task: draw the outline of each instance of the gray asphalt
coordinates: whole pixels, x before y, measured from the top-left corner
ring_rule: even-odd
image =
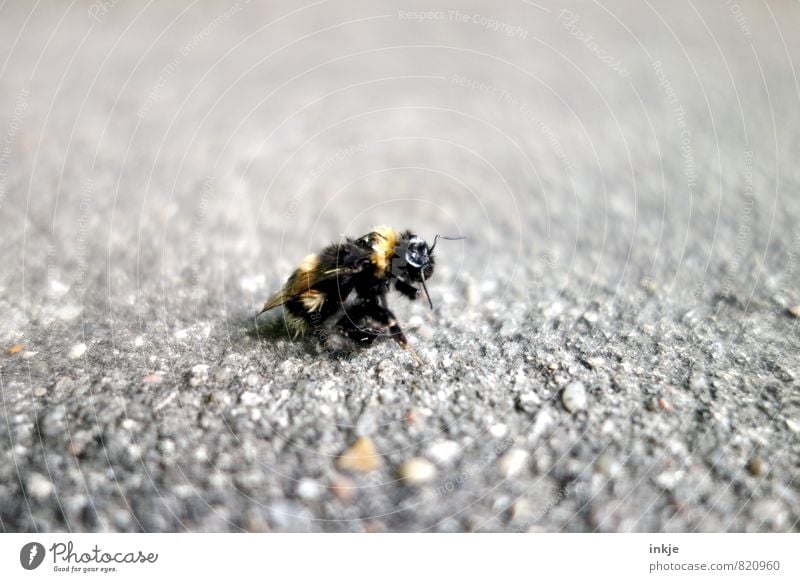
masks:
[[[798,396],[800,296],[800,113],[798,2],[630,3],[459,2],[454,6],[410,2],[134,3],[3,3],[0,9],[0,396],[0,527],[8,531],[797,531],[800,518],[800,400]],[[437,270],[429,285],[436,309],[392,296],[393,305],[424,365],[389,341],[337,360],[318,348],[314,336],[295,340],[286,333],[281,312],[252,316],[306,254],[384,222],[431,239],[436,233],[469,237],[437,247]]]

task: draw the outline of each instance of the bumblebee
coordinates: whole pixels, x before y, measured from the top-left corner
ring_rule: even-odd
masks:
[[[432,310],[433,306],[426,283],[434,273],[434,250],[439,239],[460,240],[464,237],[444,237],[437,234],[431,247],[420,237],[408,231],[398,232],[387,226],[381,226],[357,239],[346,238],[343,242],[330,244],[319,253],[308,255],[288,279],[281,290],[268,298],[258,315],[280,306],[284,307],[287,324],[296,336],[313,330],[325,347],[332,351],[358,346],[370,346],[379,337],[390,335],[402,348],[409,349],[407,338],[387,302],[387,296],[393,284],[396,291],[410,300],[416,300],[422,290]],[[341,339],[345,345],[336,344]]]

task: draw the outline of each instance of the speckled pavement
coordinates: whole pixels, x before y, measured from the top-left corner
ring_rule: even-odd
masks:
[[[795,2],[628,3],[460,2],[453,6],[420,2],[96,2],[5,2],[0,9],[0,524],[3,531],[103,531],[797,531],[800,518],[800,400],[798,396],[800,297],[800,88],[798,76],[800,6]],[[253,316],[305,255],[344,235],[357,236],[384,222],[431,239],[438,233],[468,237],[437,246],[437,270],[429,285],[435,309],[393,295],[392,304],[424,366],[388,340],[344,358],[330,358],[311,337],[293,340],[279,311]]]

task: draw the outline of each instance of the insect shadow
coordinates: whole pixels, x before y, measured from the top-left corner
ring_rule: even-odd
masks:
[[[243,314],[239,315],[239,321],[245,329],[245,335],[253,340],[266,342],[278,346],[291,346],[304,352],[313,355],[318,353],[315,342],[310,342],[307,337],[303,336],[296,337],[287,324],[284,316],[269,317],[256,319],[253,313]]]

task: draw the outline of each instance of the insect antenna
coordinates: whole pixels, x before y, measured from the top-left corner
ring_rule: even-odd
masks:
[[[437,234],[436,233],[433,244],[428,251],[431,256],[437,244],[439,239],[454,241],[459,240],[463,240],[467,237],[459,236],[445,236]],[[427,288],[424,273],[421,271],[420,273],[422,286],[429,303],[431,310],[434,307]]]
[[[430,308],[433,310],[433,304],[428,291],[426,284],[424,275],[422,271],[420,271],[421,281],[424,292],[429,303]]]
[[[459,240],[463,240],[467,238],[463,236],[456,237],[454,236],[445,236],[437,234],[434,239],[433,244],[428,252],[432,254],[436,246],[439,239],[454,241]]]

